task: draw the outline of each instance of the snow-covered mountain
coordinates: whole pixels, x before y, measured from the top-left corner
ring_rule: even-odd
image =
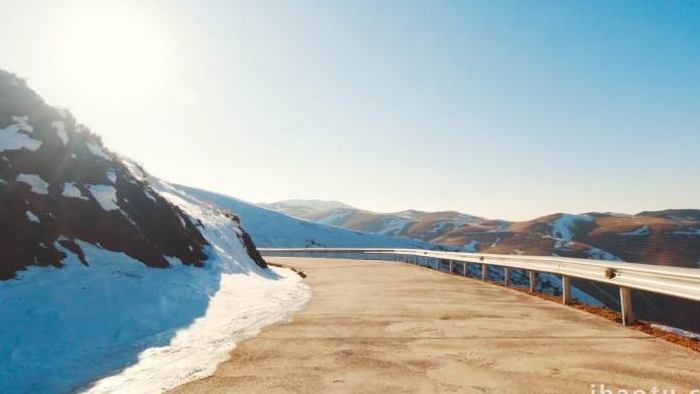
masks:
[[[149,393],[160,392],[185,381],[206,375],[225,358],[236,342],[255,334],[263,326],[286,318],[308,301],[309,291],[292,271],[268,268],[234,213],[206,204],[164,182],[149,177],[139,166],[110,152],[90,130],[76,122],[69,112],[50,107],[19,78],[0,70],[0,317],[0,393],[51,393],[75,391]]]

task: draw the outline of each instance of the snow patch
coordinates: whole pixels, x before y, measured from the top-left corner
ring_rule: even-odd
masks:
[[[81,191],[76,187],[75,183],[68,182],[64,184],[64,186],[62,194],[64,197],[75,198],[86,200],[88,200],[88,198],[82,195]]]
[[[573,228],[577,222],[590,222],[594,220],[594,218],[587,214],[577,215],[567,214],[563,214],[551,223],[552,228],[551,235],[556,241],[554,248],[560,248],[568,246],[572,242],[574,235]]]
[[[663,325],[659,324],[652,323],[651,325],[653,328],[657,328],[674,334],[693,339],[700,342],[700,334],[695,333],[681,329]]]
[[[631,231],[621,233],[621,235],[628,236],[647,236],[651,234],[651,233],[650,229],[648,225],[643,225],[643,226]]]
[[[700,236],[700,228],[695,228],[697,229],[681,230],[674,231],[670,234],[683,235],[696,235]]]
[[[90,142],[86,144],[91,153],[96,156],[100,157],[106,160],[111,160],[109,156],[105,153],[103,148],[94,143]]]
[[[117,176],[115,171],[113,170],[108,170],[106,174],[107,177],[112,184],[115,184],[117,180]]]
[[[595,247],[589,246],[587,253],[590,259],[598,260],[613,261],[622,261],[622,259],[615,255],[602,249]]]
[[[379,232],[379,234],[386,235],[397,235],[404,231],[404,230],[409,224],[413,222],[413,220],[404,218],[389,218],[382,228]]]
[[[4,128],[0,128],[0,152],[6,151],[26,149],[32,151],[36,151],[42,144],[42,142],[29,137],[28,135],[22,132],[31,133],[33,132],[33,127],[27,123],[28,121],[28,117],[22,117],[12,116],[14,123]]]
[[[126,158],[122,158],[122,163],[123,163],[134,178],[140,181],[144,181],[146,178],[146,174],[142,171],[139,168],[135,163],[130,160]]]
[[[12,116],[12,119],[19,128],[19,129],[27,132],[28,133],[33,133],[34,129],[28,122],[30,117],[26,116]]]
[[[31,187],[31,191],[35,193],[40,194],[48,195],[49,191],[48,188],[50,184],[45,181],[39,176],[35,174],[19,174],[17,177],[17,182],[21,182],[26,184]]]
[[[149,189],[144,189],[144,194],[147,195],[145,196],[151,200],[151,201],[156,202],[156,198],[147,190]]]
[[[26,216],[29,221],[36,223],[40,223],[40,221],[38,217],[32,212],[28,210],[27,212],[26,210]]]
[[[117,193],[116,189],[112,186],[108,185],[89,185],[88,188],[95,199],[104,210],[107,211],[119,210],[120,209],[117,203]]]
[[[56,130],[58,135],[62,142],[64,146],[68,146],[67,145],[69,141],[69,138],[65,130],[65,123],[62,121],[53,121],[52,125]]]
[[[329,225],[336,225],[338,222],[347,217],[352,213],[347,210],[338,209],[331,212],[327,215],[323,217],[317,219],[314,221],[321,223]]]
[[[468,244],[463,246],[462,248],[465,252],[474,253],[478,251],[478,248],[480,244],[480,242],[476,240],[471,240]]]

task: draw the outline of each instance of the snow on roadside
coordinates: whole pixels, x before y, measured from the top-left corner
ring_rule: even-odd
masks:
[[[101,380],[86,392],[91,393],[110,393],[114,392],[145,393],[161,392],[186,382],[211,375],[218,364],[228,359],[228,355],[238,342],[254,336],[265,326],[291,318],[292,313],[302,308],[308,300],[308,293],[299,276],[290,270],[272,268],[279,278],[275,280],[254,274],[224,274],[221,278],[219,291],[211,298],[205,315],[189,326],[179,331],[167,346],[149,348],[140,354],[138,363],[117,374]]]
[[[255,265],[246,253],[238,237],[240,231],[236,223],[217,209],[160,180],[149,179],[153,189],[188,214],[194,222],[201,221],[204,225],[202,232],[211,245],[207,267],[220,272],[219,289],[210,300],[205,315],[177,333],[167,346],[149,348],[140,354],[138,363],[115,375],[99,380],[87,393],[108,393],[115,392],[146,393],[161,392],[189,381],[208,376],[213,373],[217,365],[226,360],[236,343],[255,335],[265,326],[289,319],[292,314],[305,306],[310,298],[310,291],[298,275],[289,270],[273,268],[266,270]]]

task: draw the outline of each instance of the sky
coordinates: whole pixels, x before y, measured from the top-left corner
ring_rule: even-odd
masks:
[[[199,187],[259,203],[294,198],[332,199],[381,213],[406,209],[453,210],[486,217],[520,221],[555,212],[613,211],[629,213],[670,208],[700,208],[700,2],[686,0],[670,1],[556,0],[516,1],[304,0],[205,1],[163,0],[106,1],[0,0],[0,67],[20,75],[50,104],[68,108],[80,121],[102,136],[105,146],[142,164],[150,173],[169,181]]]

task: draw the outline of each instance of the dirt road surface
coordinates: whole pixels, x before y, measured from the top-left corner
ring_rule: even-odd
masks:
[[[178,387],[173,393],[210,393],[343,392],[366,393],[435,392],[464,393],[505,392],[542,393],[557,392],[590,394],[593,384],[597,394],[602,383],[608,389],[675,389],[678,394],[700,387],[700,354],[623,327],[597,316],[501,287],[404,264],[372,261],[297,258],[268,258],[273,262],[299,268],[308,274],[306,281],[314,295],[308,307],[294,316],[292,322],[267,327],[256,337],[240,344],[231,354],[231,360],[220,365],[213,376]]]

